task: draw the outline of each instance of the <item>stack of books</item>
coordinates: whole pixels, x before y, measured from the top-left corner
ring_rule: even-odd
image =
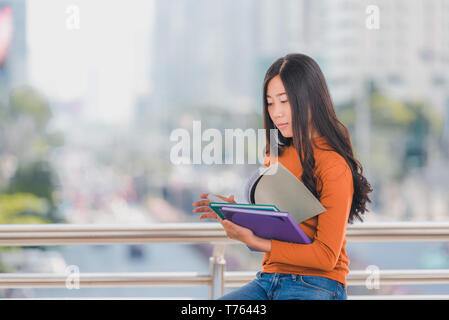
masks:
[[[249,179],[246,188],[245,195],[247,203],[210,202],[209,207],[223,219],[227,219],[241,226],[251,229],[255,235],[267,239],[273,239],[295,243],[310,244],[311,240],[302,230],[299,225],[303,221],[326,211],[318,199],[308,190],[306,186],[281,163],[277,162],[271,166],[259,168]],[[259,250],[249,247],[254,252]]]

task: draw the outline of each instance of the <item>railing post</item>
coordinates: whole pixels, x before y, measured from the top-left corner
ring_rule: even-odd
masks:
[[[210,299],[213,300],[223,295],[224,289],[224,275],[226,264],[226,262],[224,258],[225,244],[214,244],[213,256],[209,258],[210,266],[210,274],[211,278],[210,291]]]

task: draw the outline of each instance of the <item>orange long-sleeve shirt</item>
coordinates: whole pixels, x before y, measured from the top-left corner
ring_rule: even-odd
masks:
[[[322,192],[320,201],[326,209],[326,211],[299,224],[301,228],[312,241],[312,244],[298,244],[275,240],[271,239],[271,252],[265,253],[262,263],[262,271],[268,273],[289,273],[301,275],[308,275],[321,276],[336,280],[346,285],[346,276],[349,272],[349,261],[345,248],[347,242],[345,234],[353,196],[353,180],[350,168],[342,156],[334,151],[324,151],[319,149],[312,143],[317,171],[323,182]],[[268,166],[278,160],[296,176],[301,182],[302,168],[301,163],[295,147],[291,145],[276,159],[265,156],[264,164]],[[317,146],[331,149],[324,136],[312,139]],[[321,186],[320,181],[316,179],[317,187]]]

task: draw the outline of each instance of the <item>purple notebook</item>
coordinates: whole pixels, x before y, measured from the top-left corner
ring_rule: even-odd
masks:
[[[251,229],[254,233],[256,235],[262,238],[271,239],[295,243],[305,244],[309,244],[312,242],[309,238],[291,216],[288,212],[283,211],[277,212],[255,209],[249,209],[223,206],[220,210],[225,217],[238,225]],[[261,251],[254,248],[248,247],[253,251]]]

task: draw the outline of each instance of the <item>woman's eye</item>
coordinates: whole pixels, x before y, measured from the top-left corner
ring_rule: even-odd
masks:
[[[286,100],[282,101],[279,102],[283,103],[287,103],[288,101],[289,100]],[[267,105],[270,106],[273,104],[269,102],[268,103],[267,101]]]

